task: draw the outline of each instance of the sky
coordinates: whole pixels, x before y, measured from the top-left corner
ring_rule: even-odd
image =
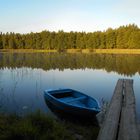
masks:
[[[103,31],[109,28],[109,27],[113,28],[113,29],[123,25],[134,24],[138,25],[140,28],[140,0],[0,0],[0,32],[11,32],[22,33],[39,32],[43,30],[55,31],[64,30],[65,32],[74,31],[84,31],[86,32]]]

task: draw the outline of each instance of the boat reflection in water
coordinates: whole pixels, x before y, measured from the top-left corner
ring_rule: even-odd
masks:
[[[78,91],[77,91],[70,89],[61,89],[57,90],[45,90],[44,93],[44,97],[47,105],[55,115],[61,119],[63,119],[75,122],[82,122],[91,123],[91,122],[95,124],[97,123],[96,118],[96,114],[100,112],[100,108],[98,103],[95,99],[88,96]]]

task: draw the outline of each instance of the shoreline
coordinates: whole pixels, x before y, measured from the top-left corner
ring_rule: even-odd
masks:
[[[60,52],[64,53],[62,52],[69,53],[88,53],[103,54],[140,54],[140,49],[67,49],[63,51],[53,50],[46,50],[30,49],[1,49],[0,52],[4,52],[19,53],[40,53],[38,52],[43,53],[55,53]]]

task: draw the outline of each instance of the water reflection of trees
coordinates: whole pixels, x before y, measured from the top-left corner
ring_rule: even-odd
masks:
[[[140,63],[139,58],[140,60],[140,55],[127,55],[103,54],[86,54],[76,53],[72,54],[60,53],[55,53],[51,54],[45,53],[2,53],[0,55],[0,68],[2,69],[6,67],[9,68],[32,67],[30,68],[41,68],[45,70],[56,69],[63,70],[67,68],[74,69],[83,69],[87,68],[98,69],[103,69],[107,71],[108,72],[114,71],[115,72],[129,76],[131,76],[135,74],[136,72],[140,73]]]

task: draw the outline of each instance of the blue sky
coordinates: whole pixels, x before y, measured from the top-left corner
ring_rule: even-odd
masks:
[[[43,30],[56,31],[60,30],[69,31],[82,31],[91,32],[99,30],[103,31],[110,27],[114,28],[131,23],[136,23],[140,28],[140,0],[0,0],[0,31],[5,32],[17,32],[21,33],[34,32],[39,32]]]

